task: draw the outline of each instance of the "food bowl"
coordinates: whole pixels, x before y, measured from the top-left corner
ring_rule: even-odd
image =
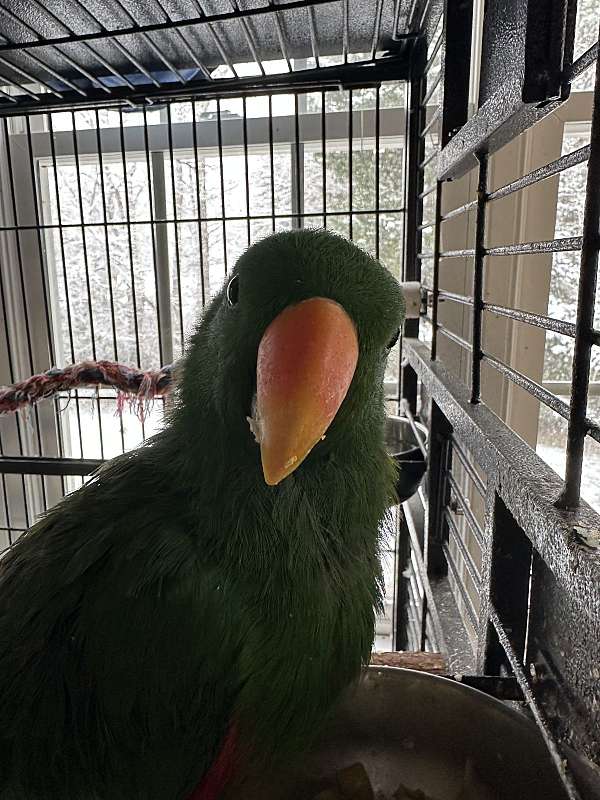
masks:
[[[418,489],[427,468],[425,456],[420,448],[411,424],[406,417],[394,416],[390,415],[386,419],[385,439],[387,449],[399,466],[399,471],[397,483],[397,491],[399,502],[403,502],[413,496]],[[415,426],[419,432],[423,443],[426,444],[428,434],[427,427],[415,421]]]
[[[400,783],[412,791],[419,790],[435,800],[566,800],[567,796],[537,728],[523,713],[483,693],[450,679],[399,668],[369,667],[360,682],[346,693],[312,751],[297,768],[284,775],[272,776],[257,789],[234,793],[237,800],[311,800],[334,780],[338,770],[359,762],[366,768],[377,796],[391,800]]]

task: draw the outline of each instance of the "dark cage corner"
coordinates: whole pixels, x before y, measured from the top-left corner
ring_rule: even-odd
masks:
[[[404,466],[403,503],[395,511],[396,530],[384,554],[387,600],[376,630],[375,649],[439,654],[442,673],[518,707],[536,723],[566,798],[600,798],[600,306],[596,303],[600,223],[599,0],[510,0],[506,2],[418,0],[152,0],[144,4],[113,0],[84,5],[80,0],[0,0],[0,383],[10,387],[0,392],[0,544],[8,549],[41,513],[84,482],[102,462],[134,446],[158,427],[176,364],[199,306],[207,303],[240,253],[252,242],[276,230],[323,226],[349,237],[381,259],[400,281],[420,283],[421,315],[408,320],[387,364],[386,387],[391,436],[402,440],[395,455]],[[128,395],[132,413],[121,413]]]

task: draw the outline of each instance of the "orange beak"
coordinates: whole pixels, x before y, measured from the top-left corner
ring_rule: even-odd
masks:
[[[284,309],[268,326],[259,344],[257,366],[256,419],[250,422],[260,444],[264,479],[269,486],[278,484],[298,467],[317,443],[323,438],[346,395],[356,368],[359,349],[355,325],[342,306],[330,299],[314,297]]]

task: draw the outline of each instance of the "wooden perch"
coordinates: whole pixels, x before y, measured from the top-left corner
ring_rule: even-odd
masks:
[[[447,660],[442,654],[438,653],[416,652],[404,652],[381,652],[372,654],[370,663],[374,666],[382,666],[399,667],[428,672],[435,674],[447,674]]]

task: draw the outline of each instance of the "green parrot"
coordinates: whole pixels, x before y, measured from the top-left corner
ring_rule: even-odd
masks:
[[[402,324],[404,305],[401,287],[382,265],[349,241],[324,230],[277,233],[253,245],[240,258],[220,293],[211,302],[190,339],[164,429],[142,446],[105,464],[84,487],[65,498],[19,539],[0,563],[0,800],[215,800],[244,776],[303,753],[339,695],[369,659],[374,633],[374,614],[381,601],[380,528],[394,496],[395,466],[385,450],[383,381],[386,358]]]

